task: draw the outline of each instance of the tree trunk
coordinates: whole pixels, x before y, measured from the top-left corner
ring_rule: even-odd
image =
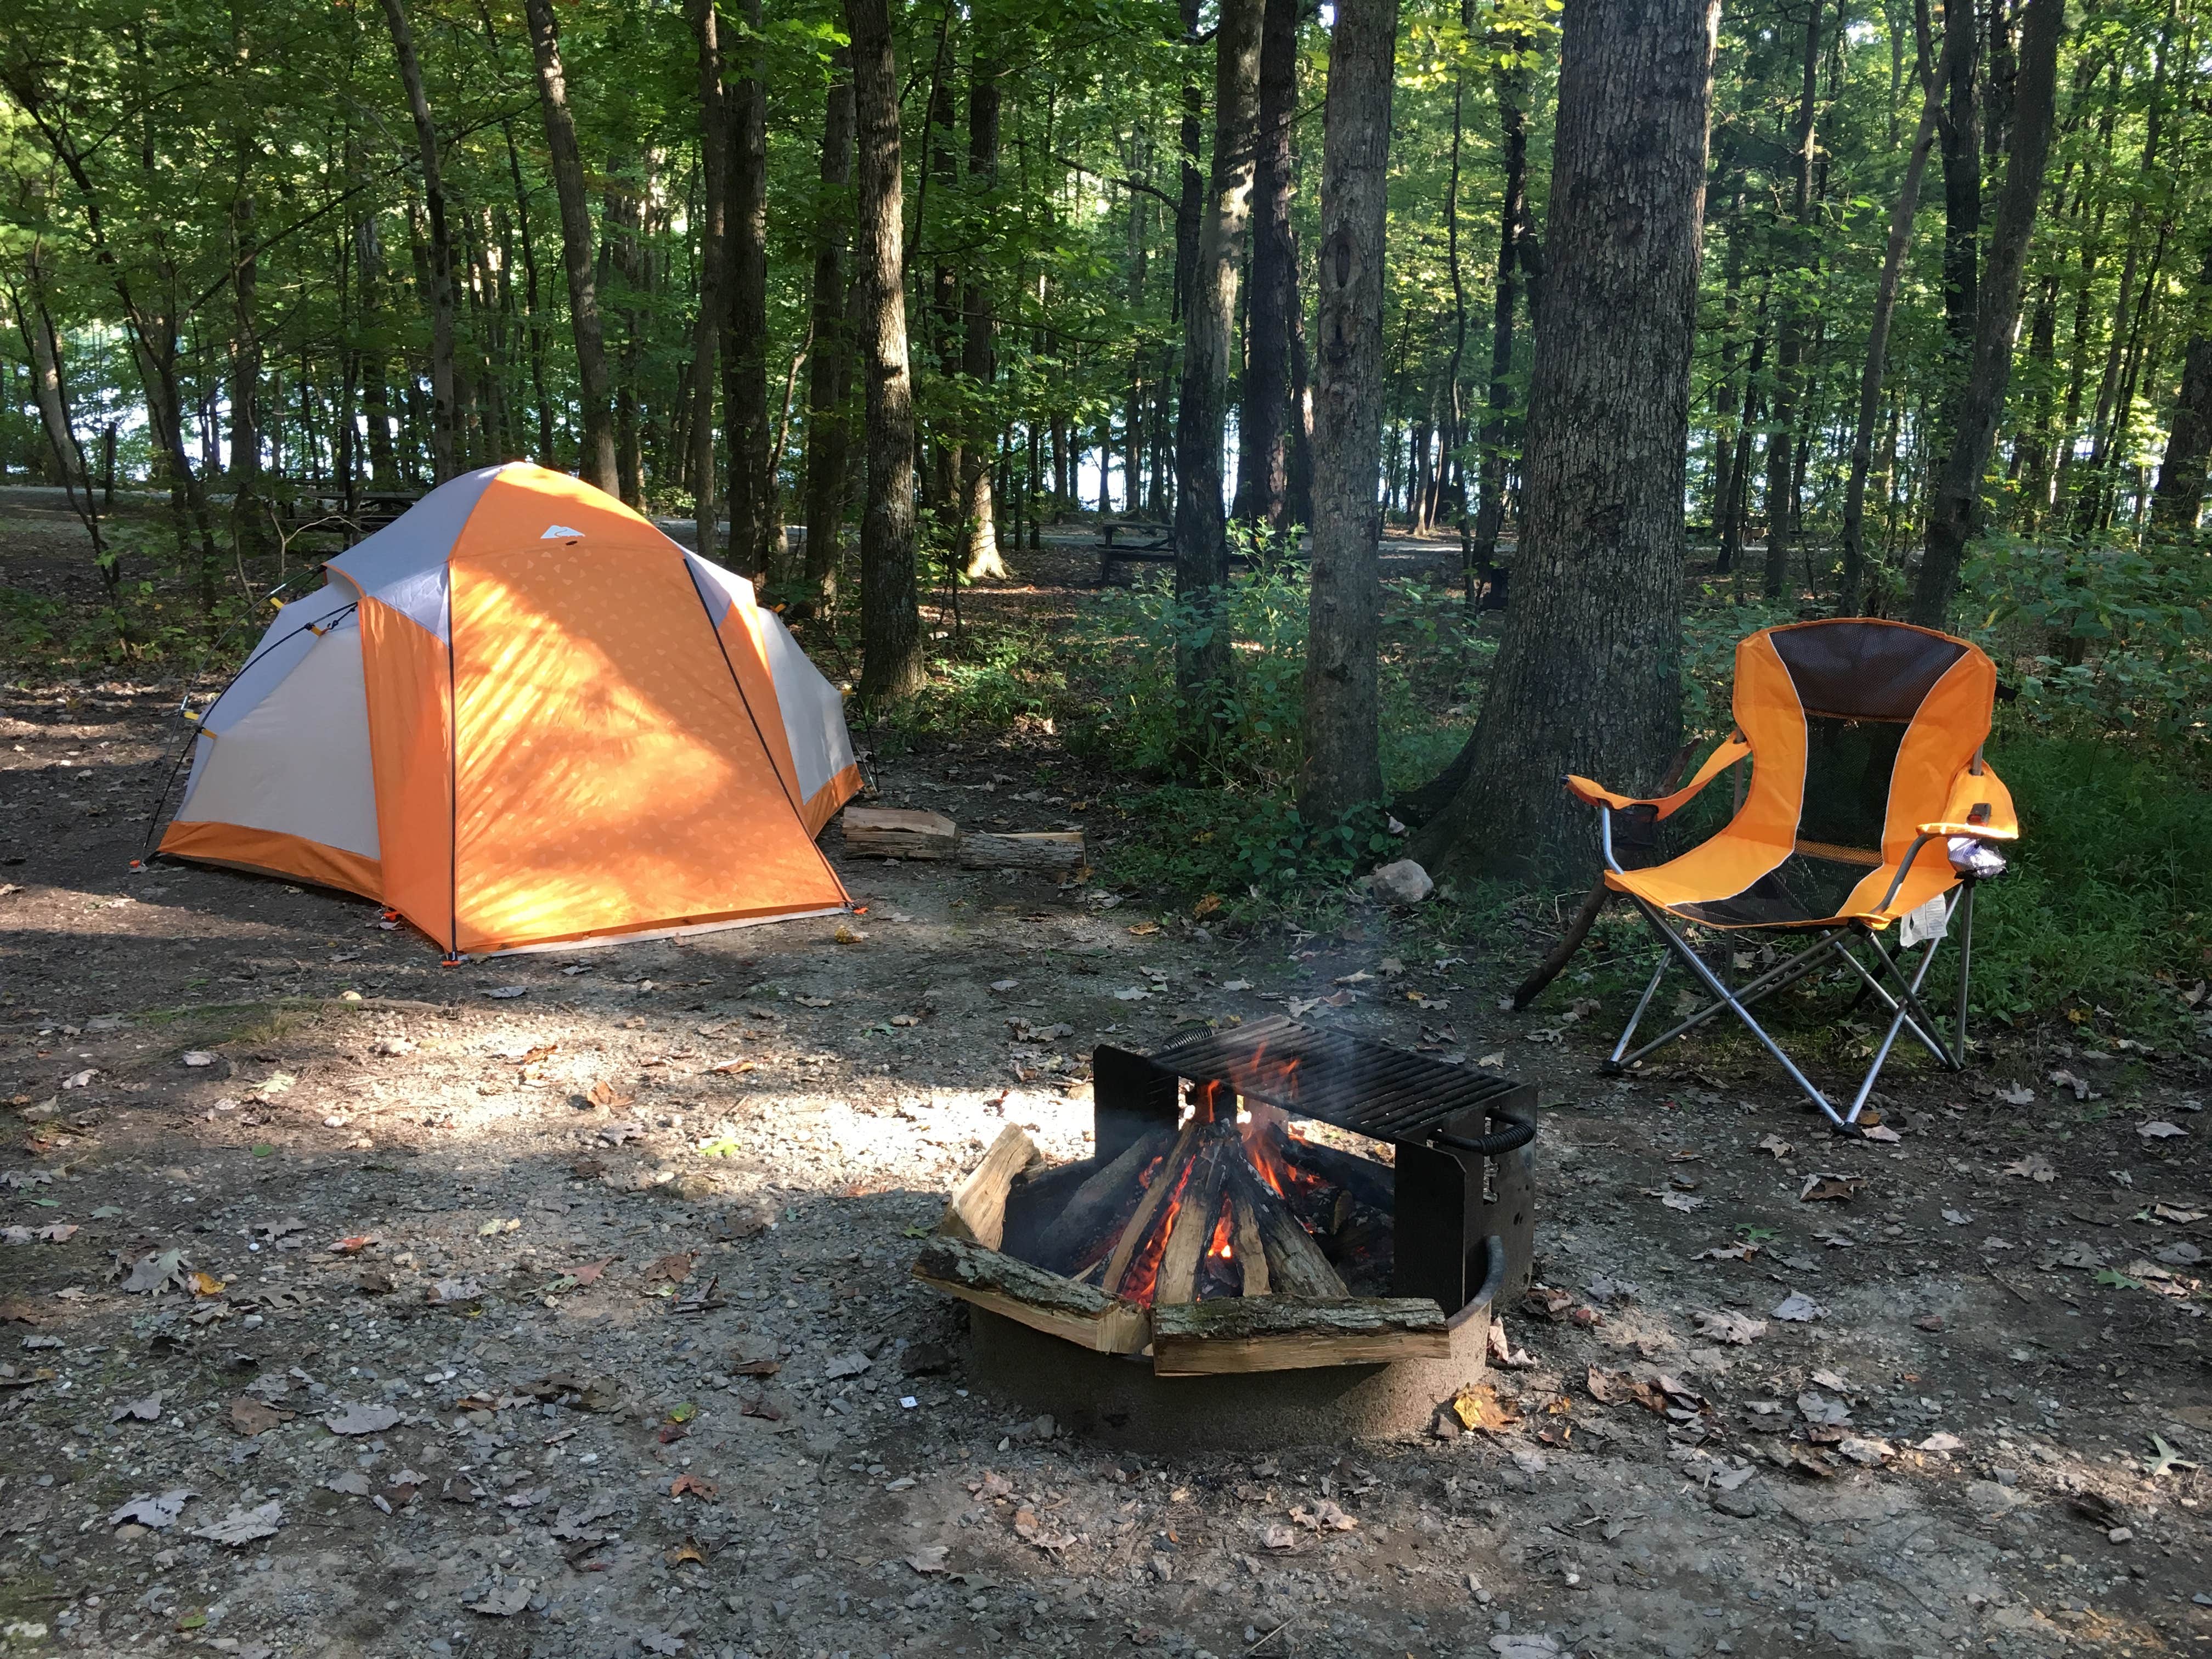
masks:
[[[1767,454],[1765,503],[1766,524],[1762,590],[1769,602],[1782,599],[1788,585],[1789,543],[1796,515],[1797,495],[1794,463],[1804,347],[1805,319],[1802,307],[1792,298],[1784,304],[1778,331],[1777,367]],[[1814,233],[1809,222],[1813,201],[1813,177],[1817,149],[1815,129],[1817,78],[1825,0],[1811,0],[1803,42],[1800,98],[1796,128],[1791,241],[1796,266],[1809,269],[1818,259]]]
[[[515,204],[520,257],[525,277],[525,296],[531,380],[535,408],[539,463],[551,469],[559,465],[554,431],[554,410],[545,382],[545,358],[538,274],[528,207],[528,196],[510,121],[501,122]]]
[[[2212,295],[2212,241],[2208,241],[2194,298],[2199,320],[2186,345],[2179,387],[2169,427],[2169,437],[2160,465],[2152,509],[2153,530],[2170,534],[2187,534],[2196,529],[2205,490],[2208,454],[2212,454],[2212,335],[2203,322],[2203,307]]]
[[[1338,0],[1325,100],[1316,337],[1316,475],[1308,642],[1303,684],[1304,753],[1299,782],[1299,815],[1310,827],[1333,827],[1348,812],[1380,799],[1377,671],[1380,524],[1374,489],[1383,397],[1382,355],[1388,161],[1399,0]]]
[[[437,136],[403,0],[382,0],[403,84],[410,107],[422,172],[430,249],[430,299],[432,322],[430,441],[434,481],[441,483],[456,474],[458,412],[454,395],[455,317],[452,252]],[[534,6],[544,8],[550,0],[530,0]]]
[[[568,100],[551,0],[526,0],[550,161],[561,213],[563,253],[576,354],[582,427],[580,471],[585,482],[611,495],[620,489],[609,375],[598,291],[597,256],[580,154]],[[399,0],[385,0],[389,8]]]
[[[1594,837],[1588,811],[1566,798],[1558,781],[1569,770],[1594,775],[1616,787],[1650,780],[1679,741],[1683,483],[1717,0],[1570,0],[1564,16],[1547,272],[1536,323],[1523,471],[1529,500],[1508,622],[1460,793],[1416,838],[1413,854],[1435,872],[1584,871]]]
[[[921,690],[925,676],[915,568],[915,421],[903,283],[903,226],[899,96],[887,0],[846,0],[854,72],[857,145],[857,250],[863,295],[860,314],[866,377],[867,495],[860,548],[862,664],[860,697],[864,705],[903,698]]]
[[[1711,495],[1711,517],[1717,544],[1725,540],[1723,526],[1735,490],[1736,437],[1743,401],[1738,378],[1740,345],[1739,331],[1745,251],[1741,193],[1734,200],[1729,219],[1723,276],[1722,332],[1719,345],[1719,368],[1714,388],[1713,483]]]
[[[820,193],[815,233],[811,296],[813,350],[810,368],[805,444],[805,601],[811,607],[834,603],[840,564],[844,484],[851,441],[844,404],[849,384],[850,337],[846,310],[848,227],[844,197],[852,184],[854,112],[850,53],[842,47],[832,57],[832,79],[827,92],[819,166]]]
[[[1942,110],[1944,83],[1966,47],[1958,34],[1947,34],[1941,67],[1928,86],[1911,149],[1891,217],[1883,265],[1879,277],[1861,380],[1842,524],[1842,590],[1838,615],[1853,615],[1860,605],[1863,576],[1863,524],[1865,489],[1871,463],[1872,441],[1885,374],[1887,344],[1905,258],[1910,244],[1921,182]]]
[[[1313,493],[1315,466],[1313,450],[1313,413],[1304,304],[1295,301],[1289,315],[1290,415],[1289,449],[1286,465],[1285,520],[1291,524],[1310,527],[1314,521]],[[1297,258],[1294,237],[1292,252],[1292,270],[1297,270]]]
[[[746,26],[746,38],[724,46],[726,128],[727,144],[726,244],[722,276],[727,295],[720,345],[725,435],[728,458],[729,565],[742,574],[759,580],[769,573],[768,522],[771,516],[767,461],[771,441],[768,404],[765,88],[761,74],[758,37],[763,18],[759,0],[744,0],[738,9]]]
[[[2049,150],[2055,103],[2055,63],[2063,27],[2063,0],[2027,0],[2022,15],[2019,69],[2011,116],[2013,144],[1996,208],[1987,265],[1981,273],[1972,358],[1947,424],[1948,444],[1930,506],[1927,544],[1911,610],[1911,620],[1931,629],[1944,626],[1966,545],[1978,530],[1982,514],[1982,477],[2003,407],[2024,279],[2025,263]]]
[[[1938,125],[1945,193],[1945,235],[1942,274],[1948,351],[1954,374],[1960,373],[1972,353],[1978,313],[1980,271],[1981,159],[1978,90],[1978,58],[1975,0],[1944,0],[1944,25],[1947,44],[1955,33],[1963,43],[1943,83],[1948,103]]]
[[[242,188],[229,214],[233,264],[232,287],[235,326],[229,389],[230,442],[229,461],[234,542],[242,556],[258,553],[266,539],[261,520],[259,392],[263,357],[258,310],[258,266],[253,197]],[[250,151],[241,143],[239,161],[242,184]]]
[[[714,0],[688,0],[698,54],[697,81],[701,112],[701,222],[697,228],[699,246],[698,305],[694,332],[689,438],[689,465],[695,499],[696,545],[702,558],[717,560],[720,510],[717,499],[714,416],[717,349],[724,311],[723,276],[727,200],[727,101],[724,89],[719,20]]]
[[[1476,522],[1470,548],[1468,575],[1471,594],[1491,580],[1504,514],[1505,450],[1509,428],[1521,230],[1526,214],[1527,73],[1516,68],[1497,70],[1493,83],[1499,116],[1504,175],[1499,216],[1499,246],[1494,281],[1490,376],[1479,441]]]
[[[120,572],[106,544],[84,456],[70,416],[59,338],[44,303],[36,242],[25,257],[29,300],[10,286],[9,293],[30,364],[33,398],[53,457],[57,475],[93,543],[95,562],[110,599],[118,592]]]
[[[1213,149],[1192,285],[1186,295],[1183,367],[1176,431],[1177,481],[1175,527],[1176,592],[1200,625],[1179,637],[1176,655],[1177,692],[1183,711],[1183,759],[1188,770],[1203,753],[1229,683],[1231,646],[1222,617],[1229,561],[1223,489],[1224,423],[1237,284],[1249,217],[1257,111],[1258,60],[1264,0],[1222,0],[1217,32]]]
[[[1246,330],[1246,361],[1239,428],[1240,453],[1237,516],[1279,532],[1285,522],[1291,319],[1299,302],[1291,218],[1294,186],[1292,139],[1296,113],[1299,0],[1265,0],[1259,59],[1257,135],[1253,196],[1252,270]]]
[[[955,504],[965,539],[957,560],[967,580],[1006,579],[1008,572],[1000,556],[995,523],[992,471],[995,447],[984,441],[980,423],[971,416],[963,445],[959,501]],[[993,217],[999,161],[1001,66],[979,49],[971,59],[969,112],[970,210],[988,220]],[[962,291],[962,371],[971,398],[979,398],[995,374],[994,324],[989,287],[970,276]],[[1131,511],[1137,507],[1136,469],[1132,463],[1128,493]],[[1130,434],[1131,454],[1135,455],[1137,438],[1133,427]]]

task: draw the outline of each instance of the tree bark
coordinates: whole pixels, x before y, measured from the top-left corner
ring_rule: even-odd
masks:
[[[957,509],[964,538],[957,557],[967,580],[1005,579],[1009,574],[1000,556],[995,523],[992,473],[994,450],[971,416],[962,448]],[[978,49],[971,59],[969,112],[970,211],[988,220],[992,216],[999,164],[1001,65]],[[962,372],[973,399],[995,378],[994,322],[989,287],[970,276],[962,290]],[[1137,434],[1131,429],[1128,500],[1133,513],[1137,506],[1136,466]]]
[[[702,558],[717,560],[720,512],[717,498],[714,438],[714,398],[717,349],[722,319],[729,139],[719,19],[714,0],[688,0],[698,56],[697,72],[701,140],[701,223],[699,227],[699,297],[694,333],[689,439],[690,465],[695,498],[696,546]]]
[[[585,482],[611,495],[620,489],[611,397],[597,282],[597,256],[580,153],[569,106],[551,0],[525,0],[562,230],[563,255],[576,354],[582,427],[580,471]],[[400,0],[386,0],[386,8],[397,7]],[[432,208],[434,238],[437,208]]]
[[[1213,147],[1192,284],[1185,297],[1184,357],[1176,430],[1176,587],[1196,626],[1178,637],[1176,675],[1183,720],[1183,759],[1187,769],[1197,764],[1218,719],[1230,677],[1231,644],[1223,616],[1229,566],[1223,486],[1224,424],[1237,290],[1249,217],[1257,111],[1258,62],[1264,0],[1222,0],[1216,33],[1215,113]]]
[[[2205,490],[2208,454],[2212,454],[2212,332],[2203,325],[2202,309],[2212,295],[2212,241],[2208,241],[2195,297],[2200,320],[2187,343],[2179,386],[2152,505],[2153,530],[2169,534],[2187,534],[2196,529]]]
[[[1299,782],[1300,816],[1309,826],[1328,826],[1381,797],[1377,696],[1380,519],[1374,495],[1383,397],[1382,355],[1388,161],[1399,0],[1339,0],[1329,52],[1317,286],[1315,507],[1308,641],[1303,684],[1304,752]]]
[[[1294,186],[1292,139],[1297,108],[1297,56],[1300,0],[1265,0],[1259,59],[1257,135],[1253,196],[1252,271],[1246,328],[1246,360],[1239,429],[1240,450],[1237,516],[1279,532],[1285,524],[1291,319],[1299,302],[1291,218]]]
[[[1479,442],[1476,523],[1468,556],[1470,594],[1491,579],[1504,519],[1504,456],[1512,396],[1510,377],[1513,363],[1520,234],[1526,212],[1527,100],[1528,76],[1518,69],[1499,69],[1492,81],[1499,117],[1504,174],[1499,216],[1499,245],[1494,282],[1490,377]]]
[[[1762,590],[1769,601],[1782,599],[1787,586],[1789,542],[1796,514],[1797,495],[1794,463],[1804,347],[1805,320],[1802,306],[1792,296],[1785,303],[1778,329],[1777,366],[1766,463],[1765,536]],[[1800,98],[1796,121],[1790,240],[1798,268],[1811,268],[1817,256],[1812,226],[1813,178],[1816,153],[1816,91],[1825,0],[1810,0],[1803,43]]]
[[[1945,625],[1966,547],[1978,530],[1983,513],[1982,479],[2005,400],[2029,243],[2048,156],[2054,112],[2056,60],[2063,27],[2063,0],[2027,0],[2022,15],[2018,74],[2010,118],[2013,142],[1991,233],[1989,258],[1980,277],[1972,358],[1947,424],[1949,447],[1940,471],[1929,513],[1927,543],[1910,613],[1911,621],[1933,629]]]
[[[767,468],[771,438],[768,401],[765,89],[760,70],[761,0],[741,0],[745,39],[725,44],[726,99],[729,155],[724,276],[729,300],[721,343],[725,432],[729,468],[730,565],[742,574],[758,580],[769,573],[769,479]]]
[[[857,143],[857,250],[863,297],[860,315],[866,375],[867,496],[861,537],[862,703],[872,704],[911,696],[926,678],[915,568],[915,418],[903,283],[903,227],[899,97],[888,0],[846,0],[854,72]]]
[[[1948,103],[1938,126],[1945,194],[1945,234],[1942,270],[1948,349],[1955,374],[1972,354],[1980,282],[1981,159],[1978,89],[1978,60],[1976,0],[1944,0],[1944,25],[1947,44],[1955,32],[1964,43],[1944,83]]]
[[[433,330],[431,361],[432,408],[429,434],[434,480],[441,483],[455,475],[457,462],[457,409],[454,396],[455,317],[452,251],[437,135],[403,0],[382,0],[404,91],[410,107],[422,173],[430,249],[430,295]],[[530,0],[534,6],[544,8],[549,0]]]
[[[1885,374],[1887,344],[1905,258],[1910,245],[1921,183],[1942,110],[1944,84],[1966,47],[1956,34],[1947,34],[1941,66],[1927,87],[1915,137],[1891,217],[1883,265],[1879,277],[1862,374],[1842,523],[1842,590],[1838,615],[1853,615],[1860,605],[1864,570],[1863,526],[1865,490],[1871,462],[1872,441]]]
[[[91,538],[97,570],[111,601],[119,591],[120,571],[102,533],[99,503],[94,501],[88,466],[70,415],[59,335],[46,307],[37,242],[33,242],[24,258],[29,302],[10,285],[8,291],[30,363],[33,397],[62,486]]]
[[[811,607],[835,602],[840,562],[845,478],[851,439],[844,405],[849,384],[850,332],[846,313],[846,257],[849,230],[846,193],[852,185],[854,113],[850,52],[841,48],[833,56],[832,77],[826,97],[820,160],[811,296],[813,350],[810,368],[805,463],[806,548],[804,602]]]
[[[1507,624],[1460,793],[1415,839],[1413,854],[1434,872],[1582,872],[1594,839],[1588,811],[1569,801],[1558,780],[1571,769],[1599,776],[1615,787],[1651,777],[1679,742],[1683,483],[1717,0],[1570,0],[1564,15],[1547,268],[1536,321],[1523,475],[1529,500]]]

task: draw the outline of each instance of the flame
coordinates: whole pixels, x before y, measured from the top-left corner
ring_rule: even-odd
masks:
[[[1158,1270],[1187,1186],[1193,1172],[1195,1160],[1186,1160],[1176,1174],[1176,1185],[1149,1232],[1125,1268],[1118,1291],[1109,1285],[1109,1293],[1146,1306],[1151,1305],[1156,1294]]]
[[[1206,1261],[1217,1263],[1234,1263],[1234,1252],[1231,1242],[1232,1207],[1231,1199],[1224,1193],[1220,1211],[1206,1254]]]

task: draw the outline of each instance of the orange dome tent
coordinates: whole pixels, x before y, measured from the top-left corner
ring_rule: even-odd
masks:
[[[327,562],[325,586],[282,609],[255,653],[203,719],[184,801],[162,838],[161,853],[305,879],[382,901],[456,956],[816,915],[848,908],[847,892],[811,839],[860,786],[837,690],[814,669],[779,617],[758,605],[749,581],[688,551],[618,501],[576,479],[526,463],[477,471],[438,488],[396,522]]]

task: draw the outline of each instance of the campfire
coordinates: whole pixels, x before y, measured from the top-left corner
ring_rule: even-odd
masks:
[[[1388,1290],[1392,1265],[1390,1166],[1306,1138],[1281,1109],[1259,1099],[1242,1099],[1223,1082],[1210,1080],[1192,1085],[1181,1125],[1148,1130],[1109,1164],[1086,1176],[1058,1214],[1007,1247],[1031,1263],[1142,1307],[1276,1294],[1330,1298]]]
[[[1095,1155],[1078,1163],[1048,1166],[1024,1131],[1010,1127],[961,1185],[915,1265],[916,1276],[994,1315],[1103,1354],[1149,1355],[1158,1375],[1187,1376],[1448,1359],[1459,1327],[1487,1307],[1509,1278],[1527,1272],[1534,1091],[1416,1055],[1279,1019],[1189,1041],[1149,1057],[1105,1045],[1094,1052]]]

